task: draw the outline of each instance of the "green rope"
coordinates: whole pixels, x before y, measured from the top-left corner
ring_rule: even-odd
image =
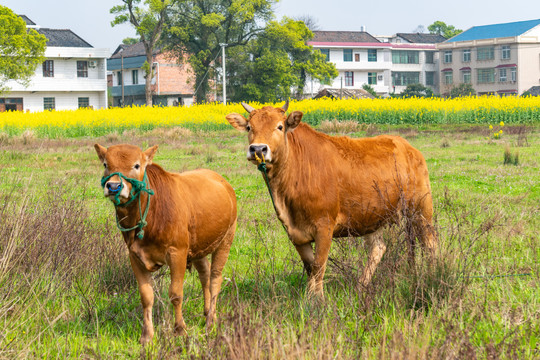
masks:
[[[121,172],[116,172],[102,178],[101,181],[101,186],[104,188],[108,180],[112,177],[116,175],[121,179],[120,188],[116,192],[113,203],[117,207],[125,207],[138,198],[139,213],[142,219],[133,227],[127,228],[122,227],[118,218],[118,214],[116,214],[116,218],[117,226],[121,232],[125,232],[137,229],[138,227],[137,237],[141,240],[144,236],[144,232],[143,228],[147,225],[146,219],[149,209],[151,196],[154,195],[154,190],[147,188],[147,173],[145,170],[142,182],[136,179],[125,177]],[[124,186],[124,180],[131,183],[132,187],[129,200],[124,203],[120,203],[120,194]],[[140,195],[142,191],[148,193],[148,200],[144,212],[142,211],[141,204],[141,199]]]

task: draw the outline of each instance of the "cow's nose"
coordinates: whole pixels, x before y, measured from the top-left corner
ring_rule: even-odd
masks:
[[[106,186],[109,192],[111,193],[115,193],[119,191],[120,191],[121,187],[121,183],[119,182],[107,182]]]
[[[268,153],[268,146],[265,144],[261,144],[263,145],[250,145],[249,147],[249,151],[251,155],[256,154],[259,158],[266,157]]]

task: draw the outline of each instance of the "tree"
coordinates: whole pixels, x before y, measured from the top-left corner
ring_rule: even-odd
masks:
[[[472,85],[467,83],[462,83],[457,86],[452,88],[449,95],[452,98],[468,96],[475,96],[476,92]]]
[[[374,88],[369,84],[363,84],[362,88],[368,92],[369,93],[376,98],[378,98],[379,97],[376,92]]]
[[[129,38],[125,38],[122,40],[122,44],[127,45],[133,45],[140,42],[140,40],[141,39],[137,38],[127,37]]]
[[[116,15],[115,19],[110,23],[113,27],[120,24],[129,23],[134,26],[145,49],[146,60],[143,66],[145,81],[145,93],[147,106],[152,106],[152,92],[151,81],[154,75],[152,64],[154,51],[163,31],[166,13],[170,5],[170,0],[144,0],[144,6],[140,6],[141,0],[122,0],[123,5],[117,5],[110,9],[110,13]]]
[[[9,91],[9,87],[5,84],[9,81],[13,80],[25,86],[29,83],[31,78],[35,73],[36,67],[45,60],[44,55],[47,40],[45,36],[32,29],[27,29],[25,21],[14,13],[8,8],[0,5],[0,94]]]
[[[238,48],[229,55],[229,79],[231,79],[231,101],[245,101],[274,102],[290,98],[294,94],[300,99],[308,77],[322,81],[329,78],[335,78],[338,74],[334,65],[326,61],[326,57],[319,51],[306,44],[314,35],[302,21],[284,17],[281,22],[273,21],[269,22],[265,30],[254,39],[244,48]]]
[[[433,95],[433,91],[429,88],[424,86],[424,85],[417,83],[419,84],[409,84],[405,89],[400,95],[400,96],[404,98],[419,97],[432,97]]]
[[[272,7],[277,0],[172,0],[174,5],[166,35],[167,48],[177,54],[177,58],[181,59],[186,58],[193,70],[195,77],[195,94],[197,103],[205,102],[210,89],[209,80],[215,77],[214,65],[216,60],[221,54],[221,44],[227,44],[227,52],[234,51],[235,47],[243,46],[258,33],[264,29],[264,25],[272,17]]]
[[[448,39],[463,32],[464,31],[460,29],[456,29],[453,25],[448,25],[445,23],[441,21],[435,21],[434,23],[428,26],[428,30],[429,30],[431,34],[438,34]]]

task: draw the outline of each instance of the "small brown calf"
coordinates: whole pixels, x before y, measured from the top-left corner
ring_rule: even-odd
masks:
[[[152,320],[153,293],[151,273],[166,264],[170,267],[171,279],[169,295],[175,309],[175,333],[185,334],[186,328],[182,314],[183,284],[186,269],[191,263],[197,269],[204,294],[204,311],[208,328],[215,321],[216,301],[222,285],[222,271],[227,260],[236,229],[237,209],[235,192],[229,183],[217,173],[204,169],[180,173],[171,173],[151,162],[158,146],[152,147],[143,152],[140,148],[130,145],[117,145],[107,148],[96,144],[95,149],[105,168],[103,180],[104,195],[114,202],[119,227],[129,250],[130,262],[138,283],[143,310],[143,327],[140,342],[145,344],[152,340],[154,332]],[[210,253],[212,257],[211,265],[207,258]]]

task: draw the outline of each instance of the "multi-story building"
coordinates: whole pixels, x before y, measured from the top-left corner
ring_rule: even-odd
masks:
[[[38,111],[55,109],[60,110],[71,110],[83,107],[103,108],[107,106],[106,60],[109,54],[109,49],[95,48],[70,30],[60,29],[41,28],[27,17],[22,15],[28,27],[34,28],[37,32],[44,35],[47,39],[45,54],[46,60],[37,69],[28,86],[26,87],[14,81],[9,81],[6,85],[12,90],[0,99],[0,111],[11,110]]]
[[[408,34],[402,33],[391,36],[377,38],[364,31],[357,32],[337,31],[314,31],[314,39],[307,43],[326,55],[328,61],[334,63],[339,73],[332,83],[322,84],[315,80],[307,82],[305,93],[315,93],[322,87],[353,89],[362,88],[364,84],[370,85],[380,96],[387,96],[392,93],[401,93],[407,85],[419,83],[432,88],[434,92],[438,92],[438,57],[435,42],[445,40],[444,38],[427,34]]]
[[[122,97],[124,105],[146,105],[145,81],[143,65],[146,61],[146,55],[143,42],[131,45],[120,45],[107,61],[108,68],[112,73],[112,84],[111,91],[113,106],[122,106]],[[153,104],[166,106],[181,105],[191,105],[194,101],[194,89],[188,80],[189,72],[189,64],[181,64],[173,57],[157,49],[153,55],[152,65],[154,69],[154,76],[152,80],[152,94]]]
[[[540,84],[540,19],[534,20],[479,26],[475,26],[452,38],[443,43],[437,44],[440,54],[440,71],[441,93],[449,93],[452,88],[462,83],[471,84],[478,94],[497,94],[501,95],[520,94],[534,86]]]

